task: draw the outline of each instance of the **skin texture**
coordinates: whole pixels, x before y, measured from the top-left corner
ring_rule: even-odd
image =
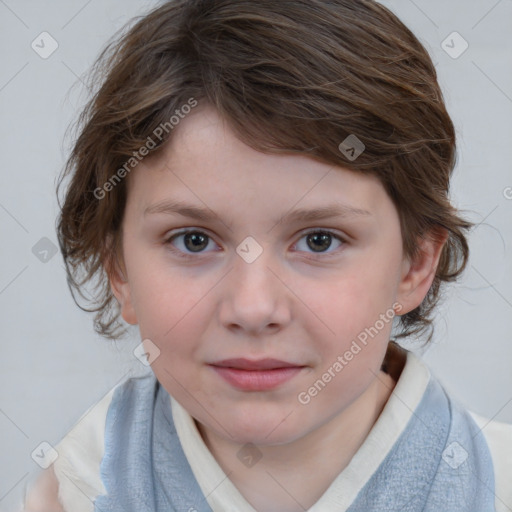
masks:
[[[422,255],[412,263],[403,256],[398,212],[378,179],[319,162],[302,155],[275,155],[259,153],[239,141],[211,106],[200,105],[178,124],[162,155],[144,160],[128,176],[128,200],[123,223],[123,253],[119,270],[110,275],[111,288],[121,305],[124,321],[138,326],[148,352],[160,351],[151,367],[164,388],[192,415],[210,451],[238,489],[257,510],[295,511],[312,506],[360,447],[393,390],[394,381],[380,370],[390,336],[392,323],[388,322],[308,404],[299,403],[298,394],[308,390],[350,347],[355,337],[398,303],[398,314],[404,314],[420,305],[433,280],[443,242],[421,241]],[[306,366],[296,377],[269,391],[240,391],[223,380],[207,363],[237,357],[256,359],[271,357]],[[321,207],[336,202],[367,210],[371,215],[310,221],[277,222],[293,209]],[[171,198],[216,211],[218,220],[199,220],[168,213],[144,214],[145,208]],[[235,250],[250,235],[264,251],[249,264]],[[248,469],[236,455],[245,443],[252,443],[262,458]],[[183,228],[192,228],[206,235],[198,253],[184,235],[168,240]],[[331,231],[333,235],[326,244],[307,238],[305,231]]]

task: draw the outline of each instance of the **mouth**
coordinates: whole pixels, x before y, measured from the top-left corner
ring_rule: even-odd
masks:
[[[235,359],[229,359],[210,364],[215,371],[220,376],[231,385],[241,390],[248,391],[263,391],[275,388],[283,384],[291,379],[303,370],[306,366],[298,364],[270,358],[252,361],[244,358],[239,358]]]
[[[257,360],[251,360],[243,358],[236,358],[234,359],[228,359],[213,363],[211,363],[213,366],[220,367],[251,371],[264,370],[271,370],[283,368],[302,367],[305,365],[302,365],[285,361],[276,359],[268,358]]]

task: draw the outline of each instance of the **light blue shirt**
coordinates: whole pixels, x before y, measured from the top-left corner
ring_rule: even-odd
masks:
[[[421,401],[412,416],[407,426],[380,466],[356,497],[347,512],[494,512],[494,472],[490,453],[483,435],[468,412],[448,397],[441,385],[432,377]],[[195,478],[181,446],[174,424],[169,396],[153,374],[144,377],[129,379],[116,390],[107,414],[105,433],[105,452],[101,465],[101,477],[109,494],[97,497],[94,512],[212,512]]]

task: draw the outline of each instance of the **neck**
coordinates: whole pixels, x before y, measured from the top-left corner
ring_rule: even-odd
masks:
[[[249,468],[245,468],[236,457],[240,447],[217,435],[200,424],[196,423],[205,443],[216,460],[235,486],[248,502],[257,510],[288,512],[301,511],[310,507],[317,501],[348,463],[363,443],[382,411],[396,383],[390,375],[381,371],[364,393],[340,414],[336,416],[316,430],[301,438],[283,445],[257,446],[263,456],[257,464]],[[238,468],[235,473],[230,470],[234,467]]]

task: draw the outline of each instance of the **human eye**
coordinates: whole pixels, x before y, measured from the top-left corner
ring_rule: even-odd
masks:
[[[335,256],[340,252],[338,248],[346,244],[346,240],[341,236],[333,231],[321,229],[314,229],[302,233],[300,240],[296,243],[294,247],[298,248],[299,251],[310,249],[314,252],[313,256],[306,256],[309,258],[323,258]],[[331,252],[327,252],[324,250],[332,248],[332,243],[333,239],[337,241],[338,245]],[[306,245],[301,248],[300,246],[302,239],[305,239]]]
[[[214,244],[214,243],[209,234],[201,230],[192,228],[190,229],[183,230],[176,232],[171,232],[166,238],[164,243],[168,246],[171,251],[179,257],[187,259],[191,259],[195,258],[194,254],[200,255],[205,252],[212,252],[203,250]]]
[[[178,257],[190,260],[196,259],[205,253],[215,251],[216,244],[208,233],[200,229],[193,228],[172,232],[165,239],[164,244]],[[295,250],[303,252],[310,252],[307,258],[314,259],[323,259],[338,255],[340,247],[346,244],[346,240],[340,235],[330,230],[324,229],[313,229],[302,233],[300,239],[294,246]],[[338,243],[333,249],[333,241]]]

